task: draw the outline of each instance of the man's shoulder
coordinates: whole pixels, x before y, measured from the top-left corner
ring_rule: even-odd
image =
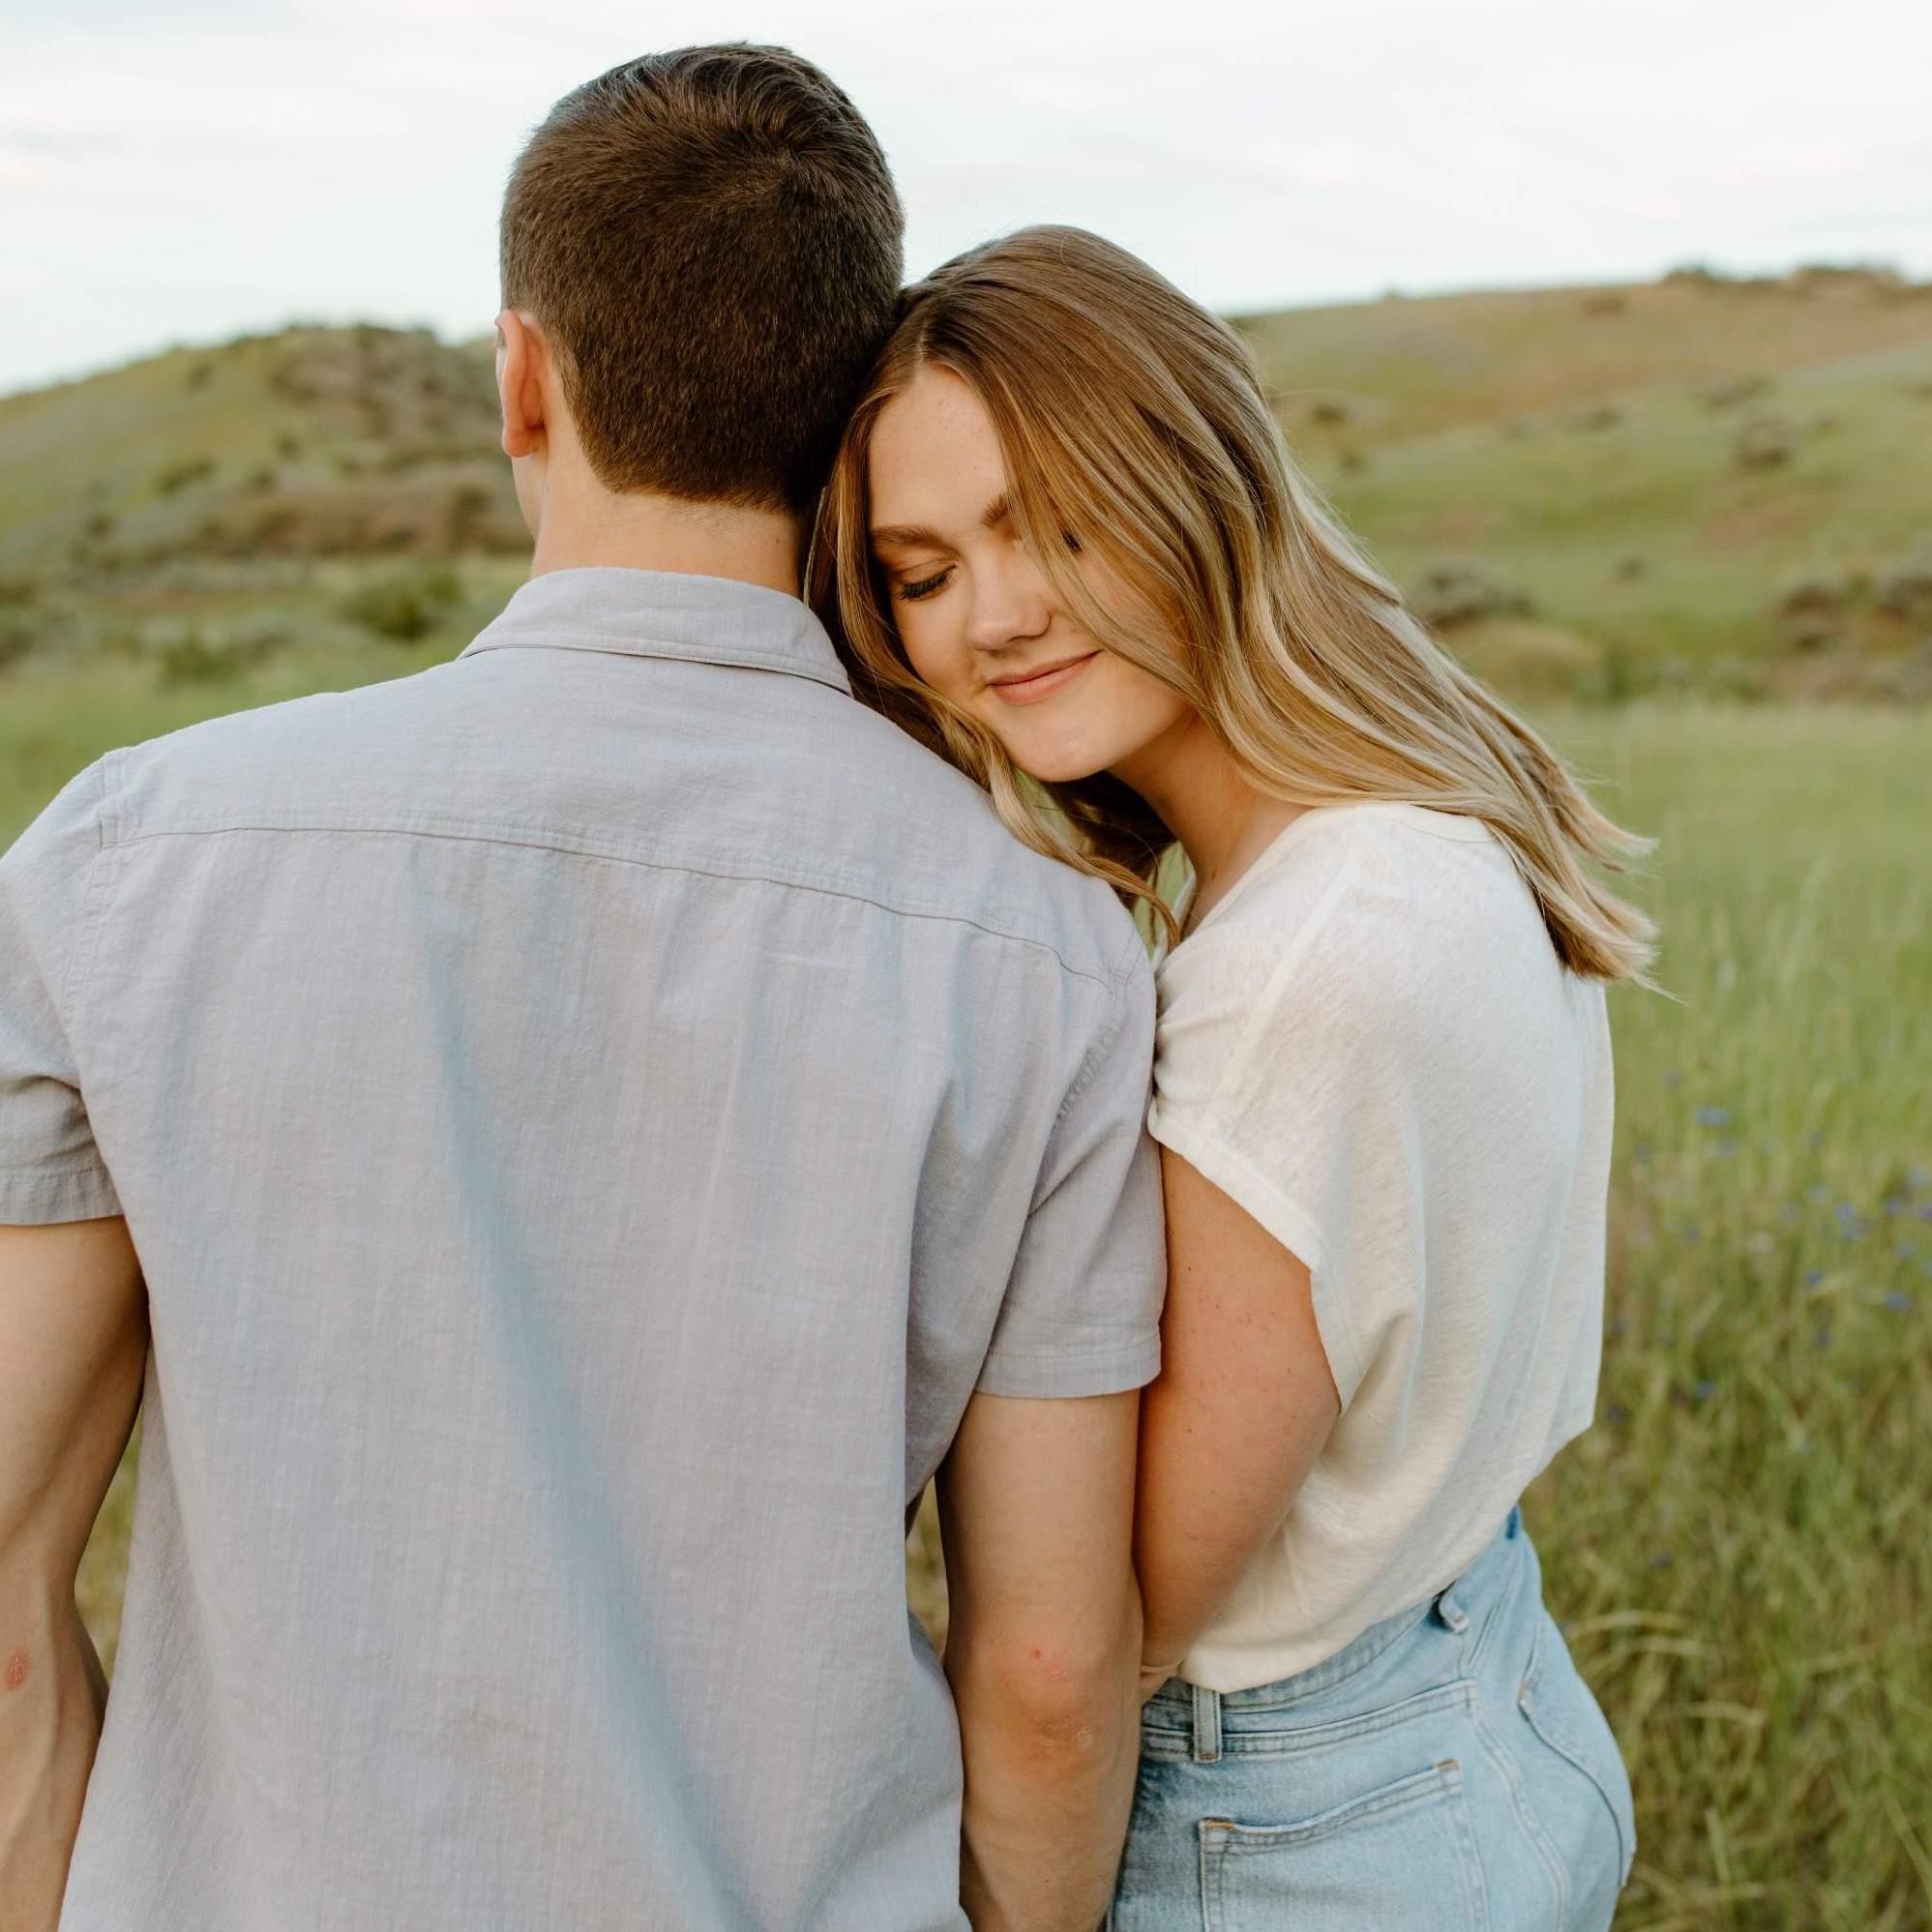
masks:
[[[350,694],[329,692],[309,695],[200,720],[156,737],[123,746],[107,756],[109,783],[125,797],[143,791],[193,788],[212,776],[248,771],[265,759],[281,758],[312,739]]]
[[[1005,827],[985,789],[851,696],[787,679],[790,723],[769,743],[699,750],[702,771],[603,740],[621,728],[607,720],[568,720],[586,733],[580,771],[572,773],[550,720],[541,731],[452,664],[349,691],[316,694],[210,719],[107,756],[104,817],[109,841],[242,828],[462,827],[541,842],[548,824],[563,844],[587,831],[608,853],[859,894],[903,916],[945,918],[967,930],[1049,949],[1067,970],[1118,986],[1145,960],[1132,920],[1107,883],[1026,847]],[[732,790],[735,811],[710,810],[702,800],[707,785]],[[766,851],[745,834],[748,822],[771,827]]]
[[[1004,823],[986,789],[878,714],[848,698],[842,703],[854,756],[853,774],[870,793],[891,804],[875,828],[879,889],[909,912],[924,907],[1053,947],[1071,969],[1117,983],[1147,971],[1146,953],[1130,914],[1107,882],[1026,847]]]

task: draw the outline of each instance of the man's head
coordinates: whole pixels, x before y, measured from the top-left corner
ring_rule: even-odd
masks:
[[[564,97],[531,137],[512,172],[501,218],[502,294],[513,381],[505,387],[506,447],[513,457],[550,454],[556,422],[533,441],[518,431],[528,413],[512,393],[525,358],[567,407],[575,449],[603,489],[798,514],[809,507],[828,469],[845,418],[894,318],[902,266],[902,212],[878,141],[844,93],[811,64],[781,48],[731,44],[644,56],[614,69]]]

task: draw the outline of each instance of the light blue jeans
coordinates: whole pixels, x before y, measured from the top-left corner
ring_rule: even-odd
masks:
[[[1279,1682],[1223,1695],[1171,1679],[1144,1708],[1138,1789],[1109,1932],[1605,1932],[1635,1850],[1630,1788],[1615,1739],[1542,1602],[1539,1563],[1515,1511],[1465,1576],[1426,1604],[1375,1625],[1331,1659]]]

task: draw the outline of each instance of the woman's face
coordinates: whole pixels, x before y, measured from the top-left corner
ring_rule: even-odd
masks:
[[[928,367],[883,407],[872,436],[869,464],[873,547],[908,661],[917,676],[993,728],[1020,769],[1044,782],[1070,782],[1118,765],[1192,716],[1184,700],[1152,675],[1093,642],[1059,607],[1043,574],[1017,538],[1007,509],[1008,481],[993,423],[969,385],[948,372]]]

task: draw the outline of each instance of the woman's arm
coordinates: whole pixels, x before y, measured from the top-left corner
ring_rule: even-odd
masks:
[[[1143,1690],[1149,1691],[1174,1670],[1284,1518],[1339,1416],[1339,1400],[1314,1317],[1310,1272],[1284,1245],[1187,1162],[1166,1148],[1161,1151],[1170,1262],[1161,1375],[1143,1394],[1135,1552],[1144,1606]]]

